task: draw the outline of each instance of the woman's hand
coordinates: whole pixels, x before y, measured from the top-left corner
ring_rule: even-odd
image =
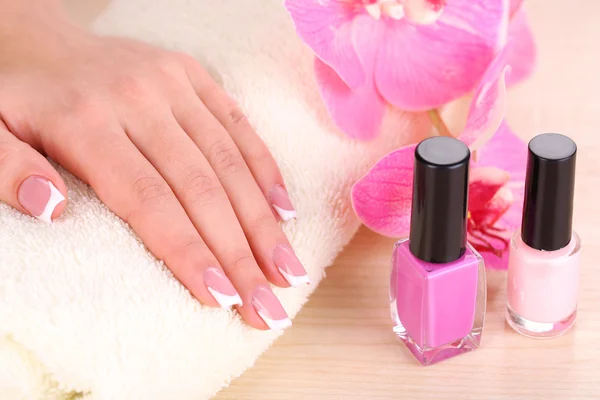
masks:
[[[48,155],[92,187],[104,203],[131,226],[155,256],[163,261],[196,298],[206,305],[227,307],[235,305],[248,324],[260,329],[281,328],[291,324],[287,314],[268,286],[268,282],[283,287],[307,283],[309,279],[279,225],[278,219],[286,220],[296,216],[274,159],[235,104],[196,61],[187,55],[166,51],[127,39],[94,36],[70,24],[58,10],[28,10],[33,6],[13,5],[14,13],[0,21],[0,174],[0,198],[20,210],[48,222],[58,217],[65,207],[67,190],[60,176],[40,153]]]

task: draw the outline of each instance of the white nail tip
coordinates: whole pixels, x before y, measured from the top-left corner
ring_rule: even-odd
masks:
[[[275,205],[273,205],[273,207],[283,221],[288,221],[297,217],[297,214],[295,210],[286,210],[279,207]]]
[[[54,186],[52,182],[48,181],[48,183],[50,190],[50,197],[41,215],[35,217],[48,224],[52,223],[52,214],[58,205],[66,199],[59,190]]]
[[[265,314],[260,311],[256,311],[259,315],[271,330],[282,330],[288,328],[292,325],[292,321],[288,318],[283,319],[279,320],[274,320],[270,318],[268,318]]]
[[[278,268],[280,272],[288,282],[289,283],[294,287],[296,287],[300,286],[304,284],[309,284],[312,282],[311,281],[308,275],[306,274],[302,276],[296,276],[292,275],[280,268]]]
[[[226,295],[215,290],[207,286],[208,291],[210,292],[213,297],[219,304],[223,308],[229,308],[235,305],[242,305],[243,303],[239,295],[240,294],[232,295]]]

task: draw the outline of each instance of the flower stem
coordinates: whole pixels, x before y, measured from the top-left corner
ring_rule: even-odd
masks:
[[[439,113],[438,109],[432,109],[427,111],[427,115],[438,132],[439,136],[453,137],[453,136],[445,124]]]

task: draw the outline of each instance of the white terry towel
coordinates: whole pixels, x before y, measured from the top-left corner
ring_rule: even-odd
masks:
[[[71,202],[63,217],[49,227],[0,203],[0,400],[67,399],[74,392],[84,393],[86,399],[104,400],[207,399],[245,370],[276,338],[279,332],[261,332],[248,328],[234,312],[200,306],[144,247],[131,230],[99,201],[90,188],[63,171]],[[371,143],[356,143],[339,135],[324,111],[313,80],[311,52],[298,40],[281,0],[116,0],[93,26],[98,33],[124,35],[193,54],[209,69],[240,104],[273,153],[282,170],[299,215],[298,221],[285,226],[286,233],[315,284],[297,289],[274,290],[293,318],[324,275],[324,270],[360,226],[351,209],[349,193],[352,183],[389,150],[428,134],[430,125],[425,115],[395,113],[386,119],[382,137]]]

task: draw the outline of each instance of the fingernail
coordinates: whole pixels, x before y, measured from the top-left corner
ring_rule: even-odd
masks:
[[[280,185],[275,185],[271,190],[269,194],[271,204],[282,220],[285,221],[296,218],[297,214],[293,206],[285,189]]]
[[[215,267],[210,267],[204,272],[203,276],[204,282],[208,290],[216,301],[217,301],[222,308],[228,308],[234,305],[242,305],[243,303],[238,293],[231,282],[224,273],[223,271]]]
[[[252,304],[258,314],[268,326],[270,329],[277,330],[281,330],[290,327],[292,323],[280,302],[270,288],[261,284],[255,290],[253,295]]]
[[[30,214],[38,219],[47,223],[52,223],[52,214],[57,206],[66,199],[55,186],[48,179],[38,176],[30,176],[22,182],[18,190],[18,200],[22,207],[26,209]]]
[[[293,251],[287,246],[280,245],[276,247],[273,253],[273,259],[274,263],[280,272],[289,283],[294,287],[310,283],[310,279],[306,271]]]

